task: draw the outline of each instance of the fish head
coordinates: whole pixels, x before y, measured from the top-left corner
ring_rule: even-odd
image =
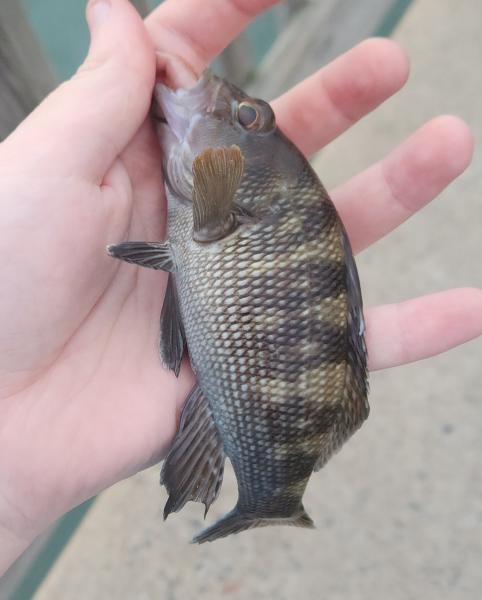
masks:
[[[304,159],[301,154],[277,127],[274,111],[267,102],[249,96],[239,88],[208,70],[191,89],[179,89],[175,91],[162,84],[157,84],[155,91],[155,113],[157,117],[158,134],[164,157],[164,174],[167,186],[180,200],[191,201],[193,184],[192,166],[195,159],[206,150],[238,145],[244,157],[244,171],[242,196],[243,203],[248,205],[261,198],[268,201],[270,195],[276,195],[280,188],[284,189],[299,175]]]

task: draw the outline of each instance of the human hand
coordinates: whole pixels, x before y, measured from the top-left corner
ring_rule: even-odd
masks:
[[[105,255],[105,245],[126,239],[162,239],[165,211],[158,144],[147,116],[155,77],[155,55],[144,26],[126,0],[111,0],[112,10],[98,21],[89,9],[93,40],[88,60],[77,76],[49,97],[0,148],[0,168],[3,200],[0,207],[1,244],[5,261],[2,272],[0,350],[0,570],[48,524],[71,507],[162,457],[175,431],[179,410],[194,380],[186,363],[178,380],[160,366],[156,349],[165,275],[115,261]],[[442,117],[428,124],[381,162],[332,193],[356,251],[376,241],[433,198],[469,164],[473,143],[465,125],[453,117]],[[279,125],[307,155],[325,145],[402,86],[407,76],[407,60],[398,48],[388,40],[372,40],[361,44],[274,103]],[[482,293],[478,290],[455,290],[405,303],[366,310],[368,342],[371,369],[393,366],[433,355],[482,332]],[[167,0],[146,22],[156,49],[179,56],[199,74],[221,49],[235,37],[253,15],[275,2],[264,0],[203,0],[203,11],[196,10],[200,0]]]
[[[65,511],[109,485],[160,459],[175,429],[179,406],[191,388],[192,380],[186,365],[179,381],[160,367],[158,355],[158,326],[165,282],[163,274],[126,268],[106,255],[105,244],[130,237],[161,239],[164,216],[159,144],[148,120],[156,67],[154,48],[142,20],[126,0],[113,0],[110,13],[91,2],[87,13],[93,37],[88,58],[75,78],[61,86],[0,146],[0,247],[3,254],[0,302],[0,570],[46,526]]]

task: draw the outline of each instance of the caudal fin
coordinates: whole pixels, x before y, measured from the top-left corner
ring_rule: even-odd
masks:
[[[217,539],[246,530],[258,527],[273,525],[288,525],[314,529],[314,524],[312,520],[301,505],[301,510],[291,517],[283,518],[276,517],[270,518],[259,518],[252,514],[245,514],[237,507],[217,522],[203,531],[192,539],[193,543],[198,543],[211,542]]]

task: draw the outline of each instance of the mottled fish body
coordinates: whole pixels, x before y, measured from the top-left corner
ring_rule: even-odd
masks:
[[[171,272],[161,318],[161,354],[164,364],[178,373],[186,343],[198,383],[185,405],[178,433],[163,467],[162,480],[169,493],[164,515],[180,510],[189,499],[203,502],[207,510],[220,490],[225,456],[231,460],[238,482],[239,499],[234,510],[194,539],[199,542],[210,541],[251,527],[280,523],[311,527],[313,523],[303,508],[302,497],[312,471],[319,469],[368,416],[366,352],[360,288],[355,264],[345,230],[328,195],[306,159],[278,129],[271,108],[263,101],[252,99],[237,88],[208,72],[193,89],[174,92],[159,84],[155,95],[164,117],[159,125],[168,198],[168,241],[157,243],[129,242],[108,248],[111,254],[127,261]]]

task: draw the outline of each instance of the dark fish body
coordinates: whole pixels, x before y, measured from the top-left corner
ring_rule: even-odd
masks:
[[[188,499],[204,502],[207,509],[219,492],[225,455],[231,460],[238,482],[239,498],[235,510],[194,539],[200,543],[253,527],[281,523],[312,527],[312,522],[303,508],[302,497],[312,471],[319,469],[368,416],[366,355],[360,286],[348,239],[333,204],[307,161],[276,127],[270,106],[250,98],[226,82],[208,73],[192,91],[176,93],[161,86],[156,94],[168,124],[159,126],[166,156],[164,168],[168,189],[168,242],[142,250],[142,244],[122,244],[110,252],[129,261],[172,271],[161,321],[161,353],[164,363],[177,372],[185,344],[199,383],[187,402],[176,439],[164,465],[162,479],[170,494],[165,513],[180,510]],[[258,122],[250,126],[256,112]]]

